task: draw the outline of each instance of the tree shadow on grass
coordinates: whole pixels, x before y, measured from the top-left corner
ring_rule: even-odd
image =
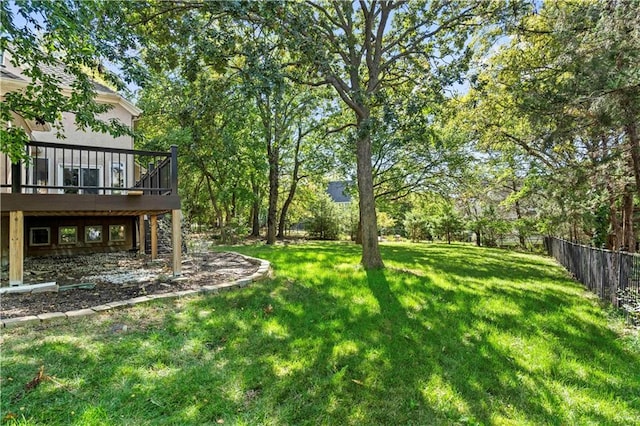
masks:
[[[427,303],[419,315],[412,320],[389,286],[384,272],[368,273],[369,286],[381,305],[382,315],[393,319],[393,334],[405,337],[404,341],[389,350],[393,365],[403,365],[404,381],[417,397],[420,405],[436,411],[433,421],[490,423],[496,407],[486,402],[509,394],[513,389],[507,389],[497,381],[498,374],[509,374],[509,359],[503,355],[495,352],[482,333],[473,333],[471,324],[473,320],[470,315],[456,315],[448,306],[438,303]],[[539,405],[529,400],[526,408],[529,415],[536,412],[540,418],[544,418],[545,412]],[[453,301],[461,312],[469,311],[472,304],[472,298]],[[429,290],[430,294],[440,296],[440,300],[448,298],[447,291]],[[435,300],[432,296],[425,300]]]
[[[638,411],[640,360],[623,349],[614,334],[597,322],[592,304],[584,302],[577,291],[562,292],[563,285],[555,283],[557,271],[544,272],[545,265],[524,259],[520,264],[500,265],[501,253],[468,250],[467,261],[447,263],[456,254],[443,248],[392,246],[384,258],[406,268],[366,272],[356,267],[359,250],[352,245],[318,245],[264,250],[276,269],[276,278],[241,290],[175,303],[179,306],[158,322],[122,336],[107,332],[99,336],[81,328],[75,339],[46,339],[22,353],[43,362],[60,378],[77,379],[73,394],[50,383],[8,408],[16,411],[21,403],[29,407],[44,391],[49,405],[33,417],[46,423],[47,410],[66,410],[111,423],[150,424],[205,424],[224,420],[226,424],[412,424],[498,423],[569,424],[581,423],[622,424],[614,414],[602,411],[615,397],[627,401],[625,416]],[[541,285],[521,285],[532,277]],[[599,396],[608,392],[615,396],[599,400]],[[577,396],[585,399],[579,403],[569,401]],[[474,281],[463,279],[475,271]],[[68,414],[69,423],[81,423]]]
[[[407,264],[426,265],[435,276],[444,277],[442,285],[432,283],[424,288],[440,289],[425,298],[439,304],[436,308],[448,313],[441,324],[460,342],[455,348],[458,353],[466,348],[467,352],[461,353],[467,361],[490,374],[474,379],[472,372],[449,375],[453,383],[471,397],[464,398],[478,409],[475,418],[489,422],[490,418],[475,401],[491,401],[495,396],[475,393],[461,377],[468,376],[470,381],[485,383],[488,390],[496,389],[486,377],[495,375],[503,396],[504,406],[512,406],[505,415],[511,410],[522,411],[510,400],[515,399],[529,413],[539,413],[535,421],[573,422],[578,415],[613,423],[616,417],[609,412],[607,417],[592,407],[599,405],[598,396],[614,391],[615,397],[630,401],[630,411],[640,421],[640,403],[634,396],[640,393],[640,367],[638,356],[626,350],[615,333],[607,328],[601,311],[593,300],[587,300],[584,290],[579,284],[568,280],[566,274],[543,259],[494,250],[487,250],[464,246],[453,250],[436,246],[416,247],[413,257],[402,249],[395,248],[386,258]],[[548,342],[537,356],[548,359],[535,369],[528,365],[519,345],[535,344],[535,342]],[[585,400],[569,406],[568,401],[556,396],[563,393],[578,395]],[[443,366],[454,364],[457,357],[443,358],[437,364]],[[534,352],[525,348],[524,352]]]

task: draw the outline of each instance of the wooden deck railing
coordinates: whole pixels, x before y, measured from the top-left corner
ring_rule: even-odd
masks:
[[[17,164],[11,164],[9,158],[5,156],[0,175],[0,188],[2,192],[36,194],[65,194],[63,193],[110,195],[126,194],[130,191],[141,191],[146,195],[177,195],[178,178],[177,155],[177,146],[172,146],[170,152],[134,150],[129,149],[98,147],[32,141],[26,147],[26,153],[30,160]]]

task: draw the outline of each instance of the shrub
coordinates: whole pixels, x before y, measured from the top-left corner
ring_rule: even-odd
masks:
[[[328,194],[322,194],[310,204],[310,215],[306,222],[306,227],[309,237],[324,240],[335,240],[339,238],[340,222],[340,216],[337,208],[330,198]]]

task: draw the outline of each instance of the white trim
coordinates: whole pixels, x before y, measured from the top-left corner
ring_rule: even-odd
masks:
[[[78,227],[76,226],[68,226],[64,225],[66,226],[59,226],[58,231],[58,245],[62,245],[66,246],[68,245],[77,244],[78,242]],[[75,241],[71,242],[63,242],[62,239],[62,230],[66,228],[70,228],[75,229]]]
[[[88,225],[84,227],[84,242],[88,244],[92,244],[101,243],[104,241],[104,226],[102,225]],[[87,238],[89,229],[92,228],[100,228],[100,240],[96,240],[92,241]]]
[[[51,228],[49,227],[30,227],[29,230],[29,246],[37,247],[40,246],[47,246],[51,245]],[[47,242],[45,243],[34,243],[33,240],[33,231],[35,230],[46,230],[47,232]]]
[[[133,116],[137,117],[141,115],[143,111],[135,106],[135,105],[115,92],[113,93],[109,93],[97,91],[95,99],[97,103],[105,103],[113,105],[120,105]],[[24,89],[29,85],[28,81],[23,79],[19,80],[11,78],[0,78],[0,84],[3,94],[12,91]],[[69,97],[72,93],[72,89],[67,86],[61,86],[61,92],[62,94]]]

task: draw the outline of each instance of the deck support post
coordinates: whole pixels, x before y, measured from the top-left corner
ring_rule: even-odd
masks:
[[[154,214],[150,216],[150,223],[151,245],[151,256],[152,260],[157,259],[158,255],[158,237],[157,230],[158,232],[157,220],[157,215]]]
[[[140,256],[145,254],[146,239],[145,220],[145,215],[139,215],[138,220],[138,225],[139,223],[138,229],[139,251]]]
[[[180,276],[182,272],[181,271],[182,257],[181,259],[182,249],[181,219],[181,209],[172,210],[172,260],[173,276]]]
[[[10,238],[9,245],[9,285],[12,286],[23,285],[24,239],[24,215],[23,211],[11,211],[9,218],[9,234]]]

